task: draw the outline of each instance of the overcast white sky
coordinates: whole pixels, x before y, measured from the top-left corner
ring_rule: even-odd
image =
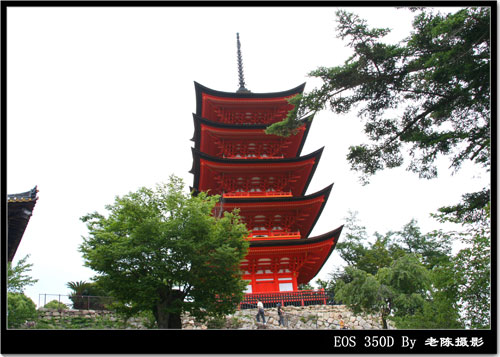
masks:
[[[78,247],[87,228],[78,218],[95,210],[104,212],[104,206],[113,202],[115,196],[167,180],[172,173],[183,178],[188,188],[194,177],[189,173],[192,163],[191,151],[193,130],[192,113],[196,110],[193,80],[213,89],[224,91],[236,91],[238,87],[236,52],[236,32],[240,32],[246,87],[253,92],[270,92],[288,90],[306,81],[306,93],[319,84],[318,80],[307,77],[308,72],[320,66],[342,65],[352,52],[335,35],[335,7],[196,7],[13,7],[7,9],[7,105],[7,185],[8,193],[25,192],[38,185],[39,198],[13,263],[28,254],[38,283],[25,291],[38,304],[40,294],[68,294],[67,281],[90,280],[94,273],[84,266]],[[319,235],[344,224],[348,211],[358,211],[361,222],[369,232],[397,230],[415,217],[425,233],[440,226],[428,216],[440,206],[457,203],[463,193],[481,189],[489,180],[489,175],[478,168],[467,165],[453,177],[444,159],[439,178],[434,180],[421,180],[403,168],[384,171],[372,178],[370,186],[361,186],[356,173],[350,171],[346,158],[348,147],[363,142],[362,125],[354,112],[340,117],[326,110],[315,117],[302,154],[307,154],[326,146],[307,193],[313,193],[334,182],[332,193],[311,235]],[[408,11],[387,7],[346,8],[360,14],[371,26],[393,28],[386,41],[399,41],[410,33],[413,14]],[[334,252],[317,277],[324,279],[341,261]]]

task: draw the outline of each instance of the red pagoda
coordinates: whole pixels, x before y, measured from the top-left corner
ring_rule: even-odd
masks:
[[[213,90],[195,82],[196,100],[196,114],[193,114],[194,130],[193,166],[190,172],[194,174],[193,189],[221,195],[218,211],[222,212],[240,208],[240,214],[249,231],[250,249],[241,266],[243,279],[248,281],[247,293],[297,291],[299,284],[308,283],[320,270],[332,252],[340,235],[342,227],[316,237],[309,236],[325,205],[333,185],[315,193],[306,195],[306,191],[321,157],[322,149],[301,157],[301,152],[313,118],[309,118],[296,134],[286,138],[265,133],[265,129],[271,124],[282,121],[293,107],[287,100],[302,92],[305,84],[287,91],[271,93],[253,93],[246,89],[244,83],[239,39],[238,35],[238,63],[240,87],[236,93]]]

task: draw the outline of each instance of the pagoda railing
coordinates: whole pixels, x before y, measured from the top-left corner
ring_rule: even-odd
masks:
[[[258,300],[261,300],[265,308],[269,308],[276,307],[277,303],[281,303],[283,307],[292,305],[295,306],[323,305],[331,305],[335,304],[332,293],[324,291],[324,289],[318,290],[309,290],[289,291],[257,293],[246,293],[244,299],[240,302],[239,307],[241,309],[256,309]]]
[[[232,159],[252,159],[250,160],[257,159],[280,159],[284,158],[284,155],[265,155],[267,154],[258,155],[250,154],[245,156],[238,154],[234,155],[227,155],[222,156],[225,158]]]
[[[253,192],[244,191],[240,192],[231,192],[225,193],[222,195],[226,198],[237,197],[239,198],[244,197],[250,197],[255,198],[264,197],[268,198],[269,197],[291,197],[293,196],[291,191],[287,192],[279,191],[257,191]]]
[[[249,238],[253,240],[258,240],[262,239],[263,240],[276,238],[283,239],[300,239],[301,235],[299,231],[293,232],[276,231],[268,230],[258,230],[260,231],[255,231],[250,233],[248,237]]]

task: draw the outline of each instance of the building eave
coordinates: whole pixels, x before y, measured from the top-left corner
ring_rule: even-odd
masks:
[[[38,191],[36,186],[31,190],[23,193],[7,195],[8,229],[8,237],[7,241],[8,247],[8,262],[12,261],[18,248],[33,212],[34,207],[38,199],[37,194]]]
[[[266,205],[272,204],[281,206],[282,207],[291,207],[292,203],[300,204],[301,202],[306,203],[322,197],[322,201],[317,212],[312,220],[310,225],[307,231],[303,232],[302,238],[299,240],[307,240],[310,234],[314,228],[330,196],[333,185],[333,183],[323,189],[310,195],[304,196],[280,197],[258,198],[223,198],[223,205],[233,205],[242,209],[246,205],[251,204],[260,205],[264,211]]]
[[[300,284],[309,282],[319,273],[335,248],[341,233],[343,226],[341,226],[336,229],[319,236],[298,240],[286,240],[260,241],[250,242],[250,249],[249,254],[274,254],[282,254],[288,251],[292,251],[295,249],[306,249],[308,252],[316,246],[330,242],[330,246],[327,252],[323,254],[321,264],[317,264],[312,267],[312,271],[307,271],[303,268],[298,270],[297,282]]]
[[[303,196],[307,189],[321,157],[324,147],[304,156],[290,158],[270,159],[236,159],[220,158],[208,155],[194,148],[190,148],[192,149],[193,162],[191,170],[189,172],[194,175],[193,186],[196,190],[199,190],[200,170],[200,160],[203,160],[215,163],[224,164],[231,166],[236,165],[250,166],[253,165],[265,165],[272,164],[274,165],[282,163],[296,163],[305,162],[311,159],[315,159],[311,168],[307,179],[304,184],[304,186],[300,195]]]
[[[294,88],[279,92],[258,93],[248,92],[228,92],[215,90],[202,85],[194,80],[196,99],[196,114],[201,115],[202,111],[202,94],[204,93],[209,95],[218,97],[222,98],[239,99],[248,99],[273,98],[288,97],[293,95],[300,94],[304,91],[305,86],[306,82]]]
[[[312,237],[306,239],[288,240],[268,240],[250,241],[250,248],[267,247],[289,247],[309,245],[322,242],[333,239],[335,241],[333,246],[329,254],[330,255],[334,248],[340,236],[343,226],[341,226],[333,230],[318,236]]]

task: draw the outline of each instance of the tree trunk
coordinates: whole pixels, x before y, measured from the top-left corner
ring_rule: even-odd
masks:
[[[182,325],[181,314],[179,313],[171,313],[169,314],[168,323],[168,328],[173,329],[182,329]]]
[[[171,309],[175,301],[182,301],[183,297],[183,293],[178,290],[168,290],[160,293],[160,301],[154,306],[153,311],[157,324],[158,328],[163,329],[182,329],[181,312],[181,308],[177,311],[172,311]]]

